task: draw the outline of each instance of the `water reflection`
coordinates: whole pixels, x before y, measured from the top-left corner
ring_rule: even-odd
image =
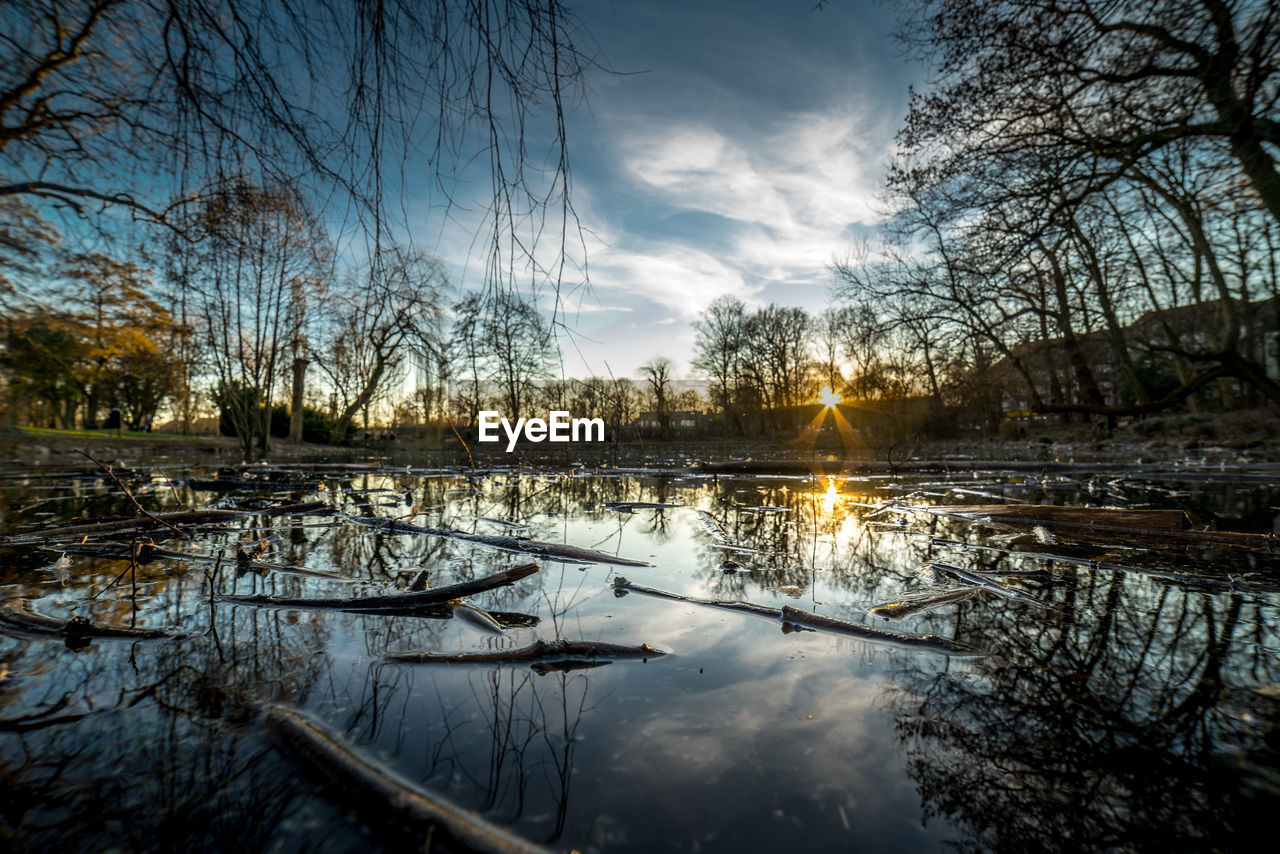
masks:
[[[893,623],[892,629],[947,636],[992,653],[987,658],[960,661],[816,633],[785,634],[767,619],[646,597],[613,598],[609,566],[545,563],[539,574],[474,599],[512,624],[504,638],[481,633],[441,608],[403,615],[265,609],[212,602],[210,592],[315,595],[402,587],[424,567],[433,587],[486,575],[522,559],[457,540],[383,533],[330,518],[250,516],[228,531],[163,541],[166,548],[212,555],[244,538],[272,538],[266,561],[342,573],[353,583],[160,559],[136,568],[134,582],[113,584],[128,562],[73,556],[67,586],[41,571],[57,554],[10,546],[0,571],[3,598],[29,597],[44,614],[183,629],[185,638],[151,643],[95,641],[77,652],[59,640],[0,635],[1,832],[17,847],[221,848],[286,851],[405,845],[405,839],[370,835],[333,788],[319,787],[290,762],[256,721],[263,703],[296,706],[344,735],[354,748],[413,782],[555,851],[761,850],[803,843],[814,850],[1014,850],[1048,848],[1233,847],[1247,838],[1280,792],[1280,600],[1267,584],[1279,567],[1274,553],[1193,548],[1149,552],[1114,546],[1024,543],[1004,532],[870,510],[888,496],[939,502],[978,492],[1026,501],[1159,503],[1186,506],[1199,524],[1268,531],[1280,495],[1271,487],[1159,482],[1104,487],[1017,478],[931,480],[608,476],[513,470],[481,476],[362,473],[328,481],[322,496],[354,515],[381,515],[482,533],[509,533],[598,549],[655,564],[627,574],[639,583],[690,595],[796,607],[863,622],[867,607],[926,589],[916,570],[940,558],[974,569],[1044,571],[1001,581],[1042,601],[1040,606],[981,595]],[[648,662],[622,660],[588,669],[412,665],[382,660],[389,653],[513,648],[556,637],[665,646],[674,655]],[[101,481],[84,475],[35,494],[35,482],[4,490],[0,518],[6,532],[83,512],[127,515],[130,508]],[[212,501],[208,494],[156,490],[156,507]],[[686,505],[620,512],[603,508],[609,500]],[[711,537],[698,511],[714,516],[724,537]]]

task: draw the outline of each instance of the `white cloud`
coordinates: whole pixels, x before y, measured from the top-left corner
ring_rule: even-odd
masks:
[[[648,252],[605,250],[592,257],[592,285],[598,292],[627,294],[630,302],[649,302],[665,308],[675,317],[691,321],[719,295],[725,293],[736,293],[746,296],[757,290],[746,283],[740,272],[724,261],[703,250],[669,244],[655,246]]]
[[[875,199],[880,187],[882,165],[892,139],[887,125],[866,118],[847,108],[824,113],[788,113],[760,131],[748,124],[721,130],[704,123],[645,131],[621,128],[622,171],[649,199],[683,211],[705,212],[744,223],[728,262],[749,278],[810,281],[841,247],[843,234],[851,222],[871,223],[877,220]]]

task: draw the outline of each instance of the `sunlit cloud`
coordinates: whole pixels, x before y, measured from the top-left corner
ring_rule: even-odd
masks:
[[[652,200],[679,210],[704,212],[740,222],[740,232],[727,263],[748,279],[806,283],[823,276],[829,259],[838,252],[851,225],[877,222],[877,198],[891,138],[889,126],[846,110],[827,113],[791,113],[775,119],[773,130],[717,129],[703,124],[648,133],[630,128],[621,142],[623,173]]]
[[[694,320],[718,294],[732,292],[746,293],[753,290],[744,280],[740,272],[724,261],[705,251],[681,246],[654,246],[652,252],[607,251],[594,259],[592,266],[592,282],[595,289],[602,294],[625,293],[632,302],[651,303],[663,307],[680,319]]]

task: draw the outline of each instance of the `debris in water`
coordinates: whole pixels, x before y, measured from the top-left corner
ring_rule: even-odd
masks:
[[[667,655],[668,651],[645,644],[630,646],[609,643],[588,641],[572,641],[560,639],[553,641],[539,640],[528,646],[516,649],[479,652],[466,652],[450,654],[431,652],[390,654],[383,657],[387,660],[409,663],[489,664],[495,664],[594,659],[611,660],[618,658],[654,658]]]
[[[534,563],[529,563],[476,579],[442,587],[419,591],[362,597],[281,597],[266,595],[219,595],[215,601],[258,606],[306,609],[343,610],[363,612],[390,610],[403,610],[430,605],[449,604],[451,600],[511,584],[537,572],[540,568]]]
[[[941,593],[907,598],[898,601],[870,607],[868,614],[890,620],[903,618],[910,615],[944,605],[966,600],[972,597],[984,588],[973,586]]]
[[[851,635],[868,641],[906,647],[923,649],[951,655],[980,656],[984,653],[966,644],[931,634],[921,635],[912,635],[875,628],[805,611],[785,605],[782,610],[782,618],[785,623]]]
[[[380,766],[359,755],[342,738],[297,711],[280,706],[268,706],[263,709],[264,723],[283,751],[325,783],[318,791],[336,798],[343,809],[355,808],[373,828],[387,829],[399,826],[426,850],[434,832],[442,832],[462,850],[492,854],[546,854],[547,850],[524,839],[472,812],[426,792],[389,769]]]
[[[78,616],[64,621],[32,610],[28,600],[20,598],[7,601],[0,608],[0,627],[23,635],[40,636],[55,636],[64,638],[70,643],[95,639],[117,639],[142,640],[181,637],[178,633],[165,629],[138,628],[98,624],[86,618]]]
[[[364,526],[377,529],[379,533],[428,535],[465,541],[513,553],[529,554],[549,560],[577,563],[603,563],[625,566],[652,566],[651,563],[624,558],[598,551],[566,544],[549,543],[508,536],[491,536],[467,533],[453,529],[424,527],[389,519],[345,516],[348,520]]]

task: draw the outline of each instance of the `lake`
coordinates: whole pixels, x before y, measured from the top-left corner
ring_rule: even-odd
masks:
[[[381,817],[358,779],[318,778],[263,720],[274,709],[296,709],[369,765],[551,851],[634,852],[1239,849],[1265,827],[1280,792],[1280,549],[1123,536],[1079,538],[933,515],[921,506],[1015,503],[1184,509],[1193,529],[1276,533],[1280,487],[1264,478],[1170,468],[1117,475],[991,471],[902,476],[712,475],[678,467],[667,471],[252,466],[216,473],[163,463],[121,472],[121,481],[151,513],[213,507],[242,513],[148,530],[160,556],[135,532],[53,535],[51,526],[139,514],[111,479],[93,469],[13,472],[0,479],[0,595],[8,607],[60,621],[82,615],[98,626],[171,629],[168,638],[100,637],[0,621],[0,833],[17,849],[327,851],[424,845],[423,829]],[[503,629],[444,604],[382,613],[229,601],[221,597],[377,597],[407,590],[425,568],[430,590],[533,562],[536,574],[467,598]],[[653,647],[653,654],[460,663],[394,661],[391,654],[504,652],[555,639]],[[786,607],[895,633],[861,636],[769,616]],[[641,565],[555,560],[525,542],[569,544]],[[870,609],[943,593],[956,597],[889,620]],[[755,614],[638,590],[761,606]],[[978,585],[936,569],[940,562],[977,575]],[[275,516],[274,508],[304,502],[324,504]]]

